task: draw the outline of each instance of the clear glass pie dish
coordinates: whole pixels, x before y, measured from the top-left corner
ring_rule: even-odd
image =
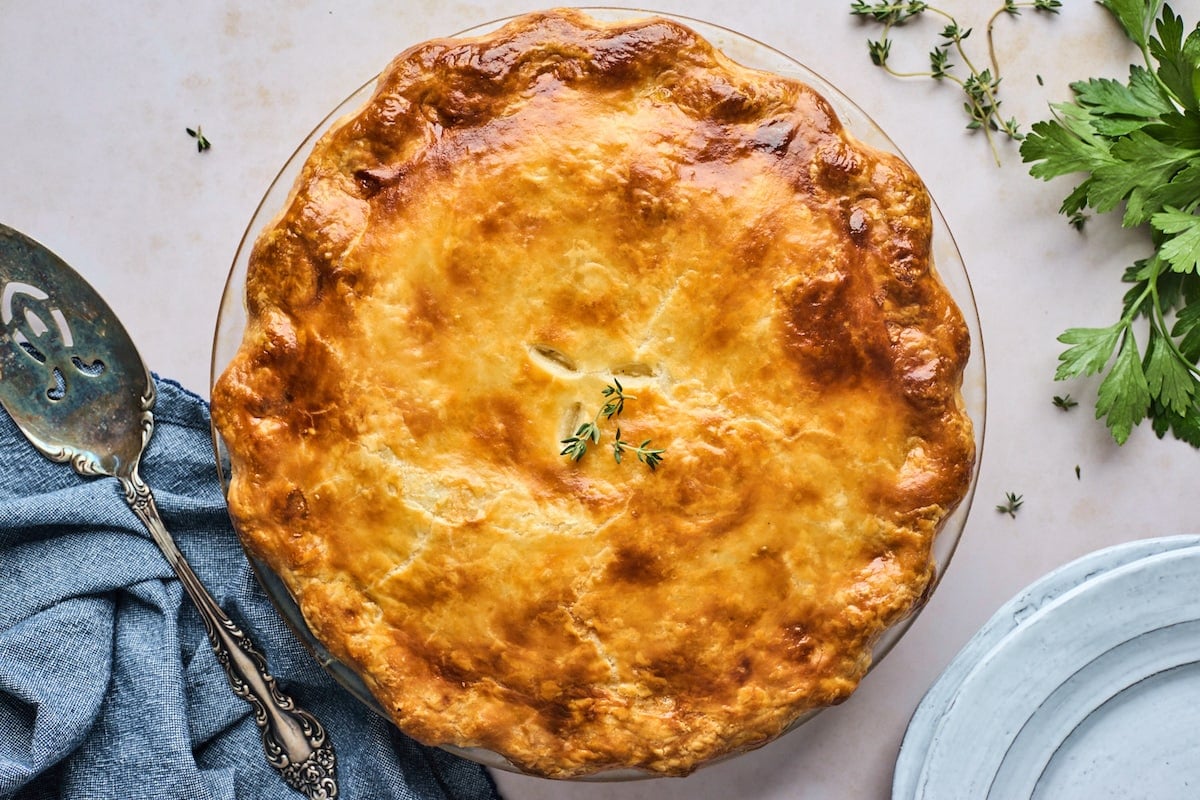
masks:
[[[221,303],[214,341],[211,378],[214,384],[238,351],[246,325],[243,291],[251,251],[258,235],[284,206],[294,181],[318,138],[341,118],[362,106],[373,90],[376,77],[371,78],[331,111],[301,143],[267,190],[239,245]],[[971,339],[971,355],[964,377],[963,393],[967,411],[974,423],[976,461],[966,496],[945,524],[934,546],[939,577],[949,563],[964,527],[975,486],[982,449],[986,398],[984,359],[978,317],[967,272],[945,221],[935,205],[933,209],[934,255],[937,271],[964,315]],[[879,149],[899,154],[897,149],[880,128],[844,94],[807,67],[780,52],[730,30],[693,19],[651,12],[606,8],[584,8],[585,13],[602,20],[618,20],[657,16],[673,19],[696,31],[728,56],[743,65],[801,80],[816,89],[835,109],[844,125],[856,138]],[[250,558],[261,582],[286,621],[293,627],[325,669],[354,696],[385,718],[386,714],[357,675],[328,651],[311,633],[297,605],[282,582],[265,564]],[[916,617],[916,611],[904,621],[886,631],[876,643],[873,654],[876,664],[896,643]],[[470,759],[500,769],[515,769],[509,762],[489,750],[448,748]],[[610,770],[590,777],[594,780],[613,780],[651,777],[648,773],[631,770]],[[226,483],[229,478],[228,455],[217,431],[213,433],[219,472]],[[503,25],[507,18],[463,31],[460,36],[478,36]],[[798,726],[818,712],[809,712],[792,725]]]

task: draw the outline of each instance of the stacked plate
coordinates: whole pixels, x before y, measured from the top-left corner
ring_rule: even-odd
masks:
[[[1200,535],[1136,541],[1088,555],[1043,577],[1003,606],[963,649],[926,695],[910,722],[898,759],[893,786],[893,800],[957,798],[1053,798],[1057,800],[1113,798],[1200,798]]]

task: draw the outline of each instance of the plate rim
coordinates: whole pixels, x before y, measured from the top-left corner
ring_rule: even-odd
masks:
[[[1038,610],[1054,603],[1067,591],[1087,580],[1146,556],[1200,545],[1200,535],[1178,535],[1130,541],[1087,553],[1052,570],[1029,584],[998,608],[989,619],[967,642],[928,689],[911,717],[899,750],[893,775],[892,800],[908,800],[915,796],[917,776],[935,727],[965,676],[986,653],[995,647],[1022,622]]]
[[[1200,620],[1200,599],[1180,606],[1174,602],[1181,594],[1151,595],[1152,607],[1123,604],[1114,609],[1099,602],[1100,595],[1130,591],[1150,579],[1170,578],[1182,566],[1200,565],[1200,546],[1194,542],[1146,555],[1087,577],[1039,608],[983,653],[963,676],[936,723],[921,762],[912,797],[939,797],[941,792],[983,792],[969,796],[986,796],[1008,751],[1031,716],[1053,692],[1109,650],[1175,622]],[[987,716],[987,732],[1004,747],[981,747],[979,739],[968,735],[978,724],[980,709],[977,700],[998,695],[993,678],[1016,680],[1015,671],[1003,669],[1010,660],[1026,656],[1022,651],[1041,644],[1066,624],[1078,626],[1081,622],[1094,624],[1104,636],[1093,637],[1074,651],[1067,651],[1063,666],[1034,673],[1034,692],[1024,683],[1024,700],[1015,692],[1003,691],[1008,716]],[[1143,618],[1148,611],[1180,613],[1182,607],[1189,617],[1160,616],[1161,622]],[[970,752],[955,757],[957,742],[970,740]]]

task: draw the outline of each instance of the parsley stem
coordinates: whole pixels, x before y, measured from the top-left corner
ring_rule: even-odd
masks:
[[[1143,300],[1148,292],[1152,299],[1153,313],[1151,317],[1151,323],[1156,329],[1170,351],[1173,357],[1183,364],[1192,375],[1200,378],[1200,365],[1195,364],[1181,352],[1174,337],[1170,333],[1170,328],[1167,323],[1158,289],[1158,276],[1160,268],[1157,261],[1153,268],[1152,278],[1149,280],[1147,289],[1142,295]]]
[[[1146,279],[1146,286],[1138,296],[1128,304],[1128,308],[1117,324],[1122,329],[1122,333],[1128,332],[1147,298],[1151,300],[1151,312],[1147,315],[1151,325],[1162,338],[1173,356],[1181,362],[1191,374],[1200,378],[1200,365],[1194,364],[1179,349],[1174,337],[1170,333],[1170,327],[1166,319],[1158,288],[1158,280],[1162,269],[1161,262],[1155,260],[1151,267],[1150,275]]]
[[[1138,38],[1129,37],[1138,47],[1143,59],[1145,66],[1159,88],[1176,106],[1182,108],[1183,104],[1173,90],[1164,82],[1155,65],[1154,57],[1149,45],[1153,22],[1159,15],[1162,1],[1149,0],[1145,19],[1147,23]]]

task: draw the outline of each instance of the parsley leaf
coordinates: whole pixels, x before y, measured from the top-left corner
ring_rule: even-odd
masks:
[[[1171,235],[1160,248],[1159,255],[1166,260],[1172,269],[1178,272],[1194,272],[1200,259],[1200,217],[1168,206],[1165,211],[1155,214],[1150,221],[1153,229],[1161,233]]]
[[[1160,408],[1152,409],[1153,416],[1152,426],[1157,436],[1161,438],[1169,432],[1178,439],[1192,445],[1193,447],[1200,448],[1200,409],[1193,405],[1188,414],[1179,414]]]
[[[1186,415],[1190,407],[1198,386],[1196,379],[1181,360],[1175,357],[1171,349],[1170,340],[1152,328],[1145,361],[1145,375],[1148,391],[1165,409],[1180,415]]]
[[[1076,96],[1077,102],[1100,116],[1113,117],[1128,117],[1130,122],[1140,127],[1156,118],[1174,111],[1174,107],[1168,98],[1164,96],[1154,78],[1147,70],[1134,65],[1131,69],[1129,83],[1124,84],[1116,80],[1105,78],[1095,78],[1070,84],[1070,88]],[[1106,130],[1105,135],[1115,135]]]
[[[1174,94],[1176,100],[1186,109],[1194,110],[1198,107],[1194,79],[1200,53],[1200,34],[1194,32],[1183,40],[1184,26],[1182,19],[1174,14],[1169,6],[1164,6],[1156,26],[1157,38],[1153,37],[1149,40],[1149,52],[1159,65],[1156,74],[1166,88]]]
[[[1112,368],[1099,387],[1096,409],[1097,418],[1106,418],[1106,422],[1114,439],[1121,445],[1128,439],[1133,427],[1144,419],[1150,407],[1151,398],[1147,380],[1144,372],[1133,332],[1127,329]]]
[[[1182,148],[1157,140],[1140,129],[1116,140],[1109,150],[1113,160],[1095,167],[1088,197],[1090,205],[1099,212],[1111,211],[1124,201],[1126,206],[1123,224],[1131,228],[1146,221],[1161,207],[1155,194],[1158,188],[1169,183],[1173,177],[1187,165],[1190,158],[1200,158],[1200,151]]]
[[[1109,328],[1077,328],[1069,329],[1059,336],[1059,341],[1072,346],[1059,355],[1060,363],[1055,375],[1056,380],[1061,380],[1100,373],[1105,367],[1110,359],[1124,327],[1119,323]]]
[[[1148,3],[1143,0],[1099,0],[1100,4],[1106,7],[1116,18],[1123,28],[1128,37],[1141,48],[1145,49],[1148,44],[1154,20],[1157,16],[1163,0],[1156,0]]]
[[[1034,123],[1021,146],[1022,157],[1027,161],[1035,161],[1030,171],[1036,178],[1048,179],[1078,172],[1089,172],[1112,161],[1109,155],[1109,143],[1091,129],[1090,115],[1082,108],[1065,104],[1054,108],[1059,115],[1055,120]]]
[[[1177,340],[1177,347],[1184,358],[1194,363],[1200,359],[1200,304],[1188,306],[1178,313],[1174,326],[1171,331],[1171,336]]]

